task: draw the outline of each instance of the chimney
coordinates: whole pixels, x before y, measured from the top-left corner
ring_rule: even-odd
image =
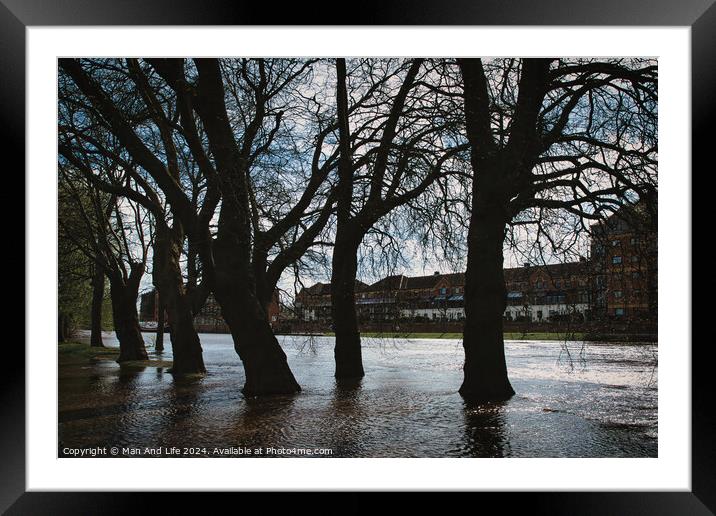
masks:
[[[523,265],[525,268],[530,267],[530,262],[524,262]]]
[[[440,272],[439,271],[435,271],[434,274],[434,276],[439,276],[440,274]]]

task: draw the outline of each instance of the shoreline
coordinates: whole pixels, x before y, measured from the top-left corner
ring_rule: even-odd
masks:
[[[516,340],[573,341],[604,342],[638,343],[647,343],[658,344],[658,335],[650,333],[614,333],[562,332],[504,332],[503,336],[504,340]],[[462,333],[456,332],[398,332],[361,332],[360,336],[366,338],[405,339],[462,339]],[[314,333],[302,332],[294,333],[275,333],[276,337],[293,336],[318,337],[332,337],[336,335],[332,332],[318,332]],[[155,333],[153,329],[142,328],[143,333]],[[199,332],[211,334],[230,334],[222,332]]]
[[[529,332],[525,333],[507,332],[503,334],[504,340],[515,340],[572,341],[607,342],[638,343],[649,343],[658,344],[657,335],[647,334],[590,334],[582,332]],[[414,332],[363,332],[360,337],[371,338],[380,338],[393,339],[397,338],[408,339],[462,339],[462,333],[448,332],[443,333],[437,332],[426,333]],[[277,334],[276,336],[332,337],[336,335],[330,331],[320,333],[295,333]]]

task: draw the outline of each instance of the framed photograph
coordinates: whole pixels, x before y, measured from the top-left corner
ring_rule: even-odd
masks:
[[[110,503],[118,514],[136,503],[137,492],[232,491],[355,491],[456,491],[525,502],[541,513],[711,514],[716,510],[711,387],[705,382],[711,349],[692,337],[692,310],[704,312],[706,304],[692,303],[692,223],[692,180],[694,166],[705,170],[713,108],[716,8],[704,0],[671,7],[634,0],[599,5],[572,2],[438,6],[429,2],[369,6],[347,23],[325,13],[314,19],[296,6],[282,11],[218,2],[209,9],[185,3],[5,2],[0,8],[4,78],[0,83],[6,156],[20,156],[26,198],[26,349],[9,347],[12,366],[4,377],[3,487],[0,504],[10,514],[42,513],[52,507],[76,513]],[[708,192],[709,174],[699,174],[698,191]]]

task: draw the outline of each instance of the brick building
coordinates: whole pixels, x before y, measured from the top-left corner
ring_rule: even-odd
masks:
[[[304,321],[331,321],[331,285],[328,283],[321,283],[319,282],[309,287],[305,287],[297,294],[294,305],[297,318]],[[358,298],[360,294],[368,285],[360,281],[356,281],[355,291]]]
[[[504,270],[507,293],[505,319],[509,321],[526,322],[556,321],[565,319],[583,321],[591,317],[592,284],[589,263],[586,259],[581,261],[538,266],[526,265],[520,268],[512,268]]]
[[[194,326],[198,332],[221,333],[229,333],[229,329],[222,316],[220,306],[211,292],[199,313],[194,316]],[[142,323],[157,322],[157,291],[154,289],[141,295],[140,300],[140,320]],[[276,328],[278,324],[279,314],[279,297],[278,290],[276,290],[268,307],[268,316],[269,322],[272,328]],[[171,327],[171,321],[166,317],[167,325]]]
[[[623,208],[602,222],[592,225],[593,238],[591,247],[593,274],[595,282],[595,295],[594,306],[595,314],[611,319],[656,320],[658,304],[658,278],[657,225],[656,214],[649,211],[645,204],[638,204],[631,207]]]

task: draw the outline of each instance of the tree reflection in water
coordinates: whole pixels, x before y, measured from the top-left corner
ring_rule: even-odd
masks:
[[[506,427],[506,416],[505,409],[509,401],[475,405],[466,402],[463,411],[465,422],[466,451],[469,456],[473,457],[488,458],[503,457],[509,454],[510,447]]]

